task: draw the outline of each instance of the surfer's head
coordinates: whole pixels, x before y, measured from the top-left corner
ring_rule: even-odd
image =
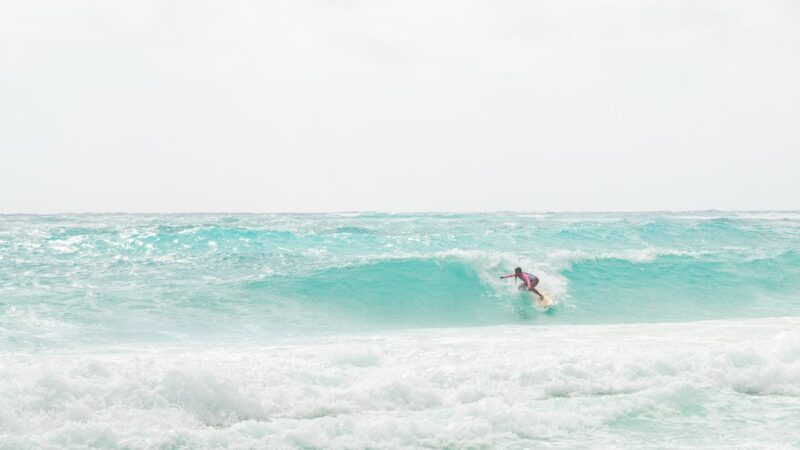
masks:
[[[516,275],[520,275],[522,273],[522,269],[520,267],[516,267],[515,269],[515,273]]]

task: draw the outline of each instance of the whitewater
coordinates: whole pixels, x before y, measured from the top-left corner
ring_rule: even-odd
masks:
[[[116,214],[0,215],[0,449],[79,448],[671,448],[799,448],[800,436],[800,212],[703,212],[660,213],[322,214]],[[540,288],[556,300],[554,308],[541,312],[512,281],[499,279],[519,266],[541,278]]]

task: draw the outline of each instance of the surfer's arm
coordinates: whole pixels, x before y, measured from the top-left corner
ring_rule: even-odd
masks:
[[[515,274],[511,274],[509,275],[501,276],[500,279],[504,279],[513,277],[517,276]]]

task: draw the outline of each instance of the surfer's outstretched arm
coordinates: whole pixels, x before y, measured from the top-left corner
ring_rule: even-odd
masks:
[[[509,275],[501,276],[500,279],[504,279],[514,277],[517,275],[515,274],[511,274]]]

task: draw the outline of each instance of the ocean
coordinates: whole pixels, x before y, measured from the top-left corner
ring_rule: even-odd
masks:
[[[252,448],[686,448],[800,448],[800,212],[703,212],[648,213],[326,214],[114,214],[0,215],[0,449],[81,448],[139,449]],[[540,288],[557,302],[544,312],[511,280],[499,279],[518,266],[540,277]]]

